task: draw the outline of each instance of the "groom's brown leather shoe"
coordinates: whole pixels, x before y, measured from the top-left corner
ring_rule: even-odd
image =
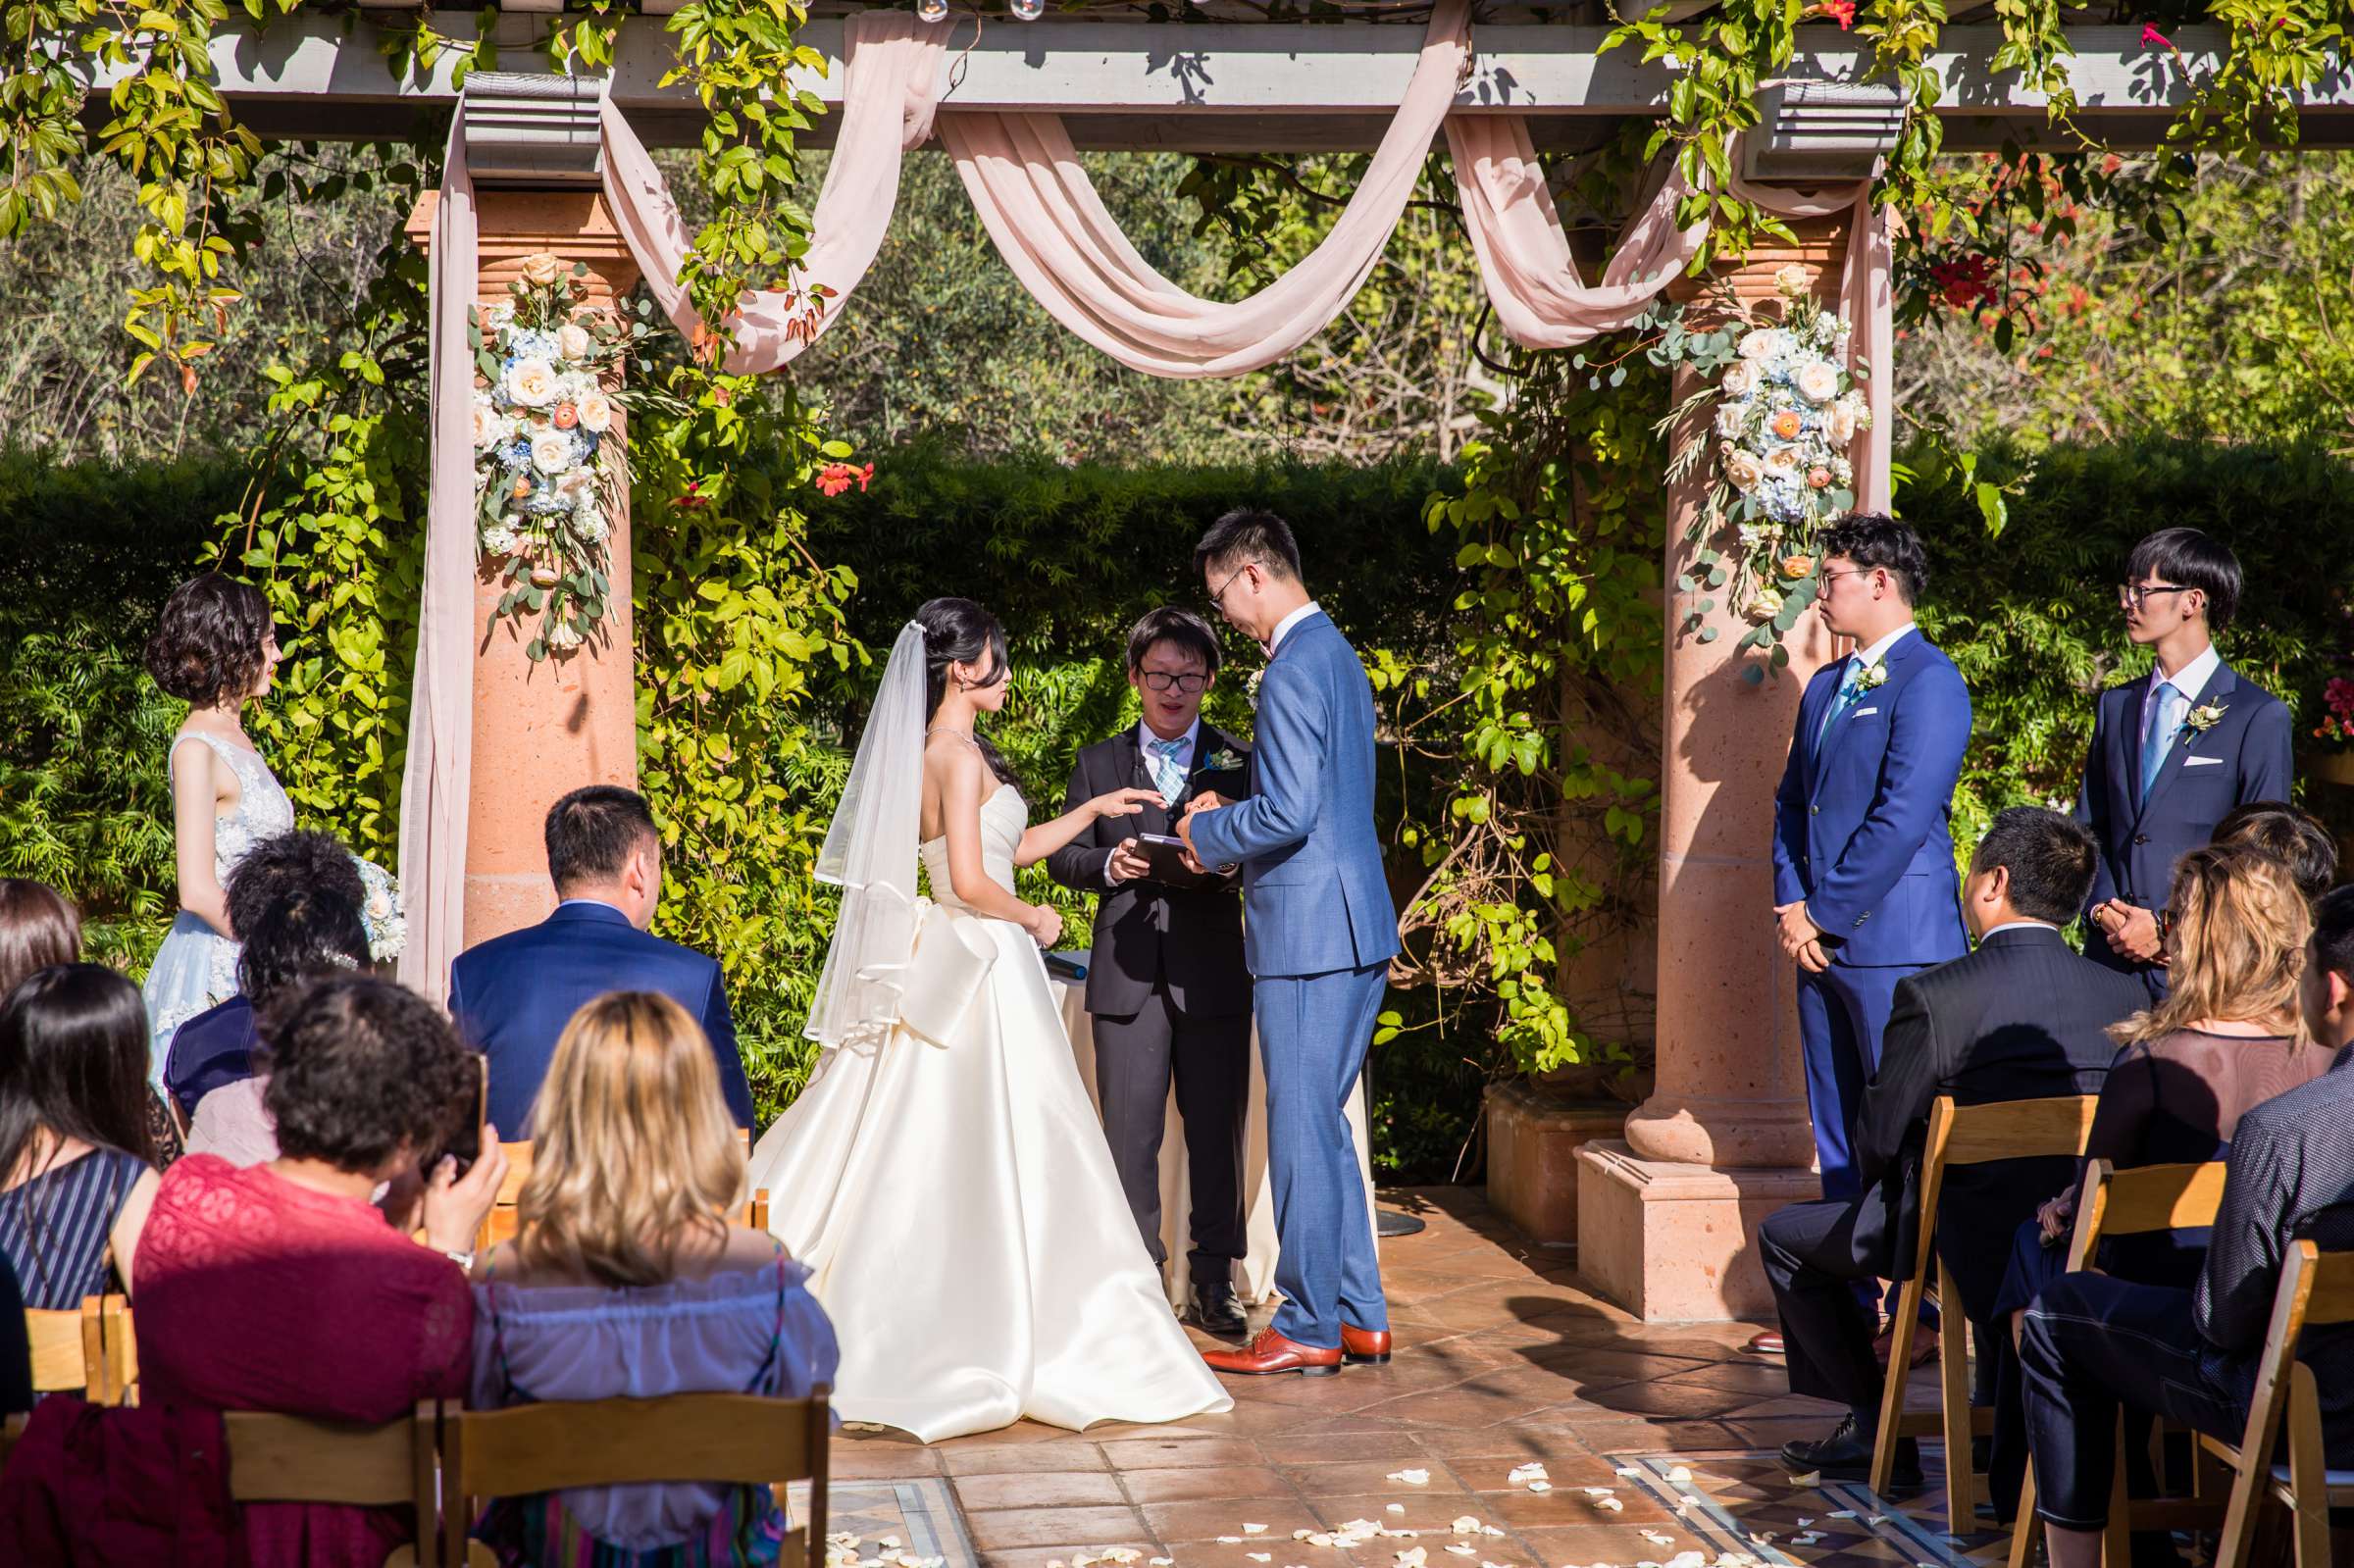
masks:
[[[1387,1364],[1391,1359],[1391,1334],[1387,1331],[1363,1330],[1343,1322],[1341,1330],[1343,1360],[1345,1364]]]
[[[1205,1363],[1219,1373],[1254,1376],[1296,1372],[1305,1376],[1328,1376],[1338,1374],[1344,1357],[1341,1347],[1319,1348],[1295,1342],[1268,1327],[1244,1350],[1203,1352]]]

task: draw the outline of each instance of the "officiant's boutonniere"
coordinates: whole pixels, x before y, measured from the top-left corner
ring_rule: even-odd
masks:
[[[1889,676],[1884,661],[1868,666],[1858,677],[1858,687],[1860,692],[1868,692],[1884,684]]]
[[[2192,734],[2203,733],[2214,727],[2224,716],[2226,710],[2224,703],[2211,703],[2190,709],[2182,721],[2183,730]]]
[[[1223,772],[1238,771],[1244,767],[1244,759],[1232,748],[1221,748],[1209,756],[1203,763],[1204,771]]]

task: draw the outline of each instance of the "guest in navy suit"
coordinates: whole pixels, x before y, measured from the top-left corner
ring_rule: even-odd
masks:
[[[2141,978],[2155,1001],[2168,991],[2160,923],[2175,862],[2185,851],[2208,843],[2222,820],[2239,804],[2289,799],[2292,774],[2290,717],[2284,703],[2240,678],[2219,658],[2211,636],[2229,626],[2242,583],[2239,564],[2230,549],[2194,529],[2175,528],[2154,532],[2134,546],[2119,595],[2131,641],[2155,650],[2152,671],[2101,693],[2076,810],[2103,847],[2083,942],[2086,956]]]
[[[489,1058],[489,1121],[511,1138],[529,1137],[532,1106],[563,1030],[578,1007],[598,995],[627,989],[669,995],[700,1024],[715,1055],[723,1095],[738,1126],[749,1127],[753,1111],[719,965],[708,956],[647,935],[660,893],[661,848],[657,829],[642,796],[618,786],[596,785],[574,790],[551,806],[544,827],[549,869],[560,902],[545,922],[484,942],[459,955],[452,965],[449,1008],[465,1038]]]
[[[1852,1138],[1865,1087],[1879,1068],[1881,1041],[1898,985],[1911,975],[1967,953],[1949,818],[1951,798],[1971,728],[1971,701],[1960,672],[1914,627],[1913,608],[1928,580],[1922,547],[1911,529],[1882,515],[1857,514],[1823,532],[1817,610],[1828,631],[1853,640],[1858,651],[1816,672],[1803,697],[1786,770],[1775,797],[1775,911],[1781,948],[1799,967],[1798,1006],[1811,1110],[1825,1200],[1853,1199],[1862,1190]]]

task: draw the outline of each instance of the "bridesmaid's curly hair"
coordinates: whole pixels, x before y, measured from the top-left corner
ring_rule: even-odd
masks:
[[[163,691],[202,708],[233,703],[252,691],[262,667],[264,643],[273,623],[265,597],[258,588],[213,572],[183,582],[169,597],[144,651],[145,666]]]

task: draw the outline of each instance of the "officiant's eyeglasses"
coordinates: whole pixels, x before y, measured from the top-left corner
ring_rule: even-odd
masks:
[[[1154,691],[1165,692],[1173,689],[1186,694],[1194,694],[1203,689],[1208,683],[1208,677],[1199,673],[1174,674],[1162,672],[1144,672],[1142,678],[1145,684]]]
[[[2145,586],[2131,583],[2123,583],[2118,587],[2121,606],[2138,609],[2146,600],[2159,595],[2183,592],[2192,590],[2186,585],[2158,583]]]

